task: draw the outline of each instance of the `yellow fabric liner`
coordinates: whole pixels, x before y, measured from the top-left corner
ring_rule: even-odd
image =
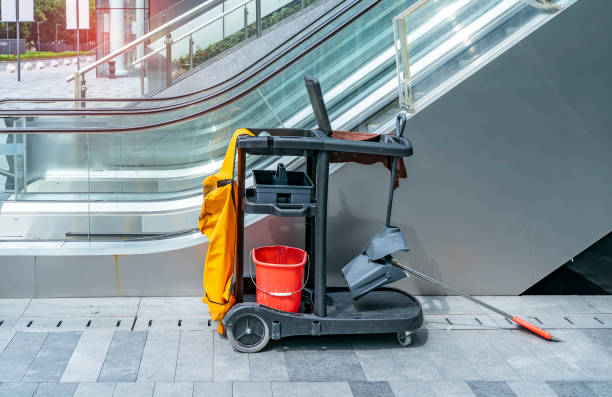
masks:
[[[249,130],[239,129],[234,132],[227,150],[223,163],[219,172],[206,178],[203,182],[204,199],[198,223],[199,230],[209,238],[209,244],[204,267],[203,283],[205,293],[202,301],[207,303],[212,321],[218,321],[218,332],[223,334],[223,326],[221,321],[227,312],[235,302],[232,286],[236,249],[236,234],[237,220],[236,211],[237,187],[233,177],[237,137],[244,134],[253,135]]]

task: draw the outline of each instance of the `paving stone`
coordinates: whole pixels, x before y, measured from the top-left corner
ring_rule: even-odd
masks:
[[[0,318],[9,317],[18,317],[22,315],[29,303],[31,299],[0,299]]]
[[[28,307],[22,315],[27,316],[56,317],[77,317],[100,316],[111,316],[124,317],[135,316],[136,314],[140,298],[122,297],[120,298],[60,298],[38,299],[32,299]]]
[[[112,397],[115,389],[116,385],[115,383],[79,383],[73,396],[74,397]]]
[[[612,313],[612,295],[601,295],[599,296],[584,296],[583,298],[589,306],[593,308],[594,312],[599,313]]]
[[[22,381],[25,382],[55,382],[59,381],[66,366],[75,348],[80,337],[80,332],[67,332],[63,333],[53,333],[49,334],[29,368]]]
[[[15,331],[14,327],[17,322],[18,322],[19,318],[17,317],[0,317],[0,322],[3,324],[0,324],[0,332],[4,332]]]
[[[251,379],[259,381],[288,381],[289,379],[285,362],[285,355],[281,350],[265,349],[267,350],[248,355],[250,364]]]
[[[247,354],[241,353],[234,350],[227,338],[218,334],[218,332],[213,332],[214,353],[213,366],[213,381],[246,381],[251,379],[250,374],[249,358]]]
[[[484,309],[480,306],[459,296],[418,296],[417,299],[421,304],[424,315],[433,314],[480,314],[484,313]]]
[[[28,331],[62,332],[73,331],[83,331],[95,329],[130,330],[134,319],[130,317],[39,317],[24,316],[17,321],[14,327],[15,330]]]
[[[116,331],[109,349],[99,377],[97,381],[116,382],[132,382],[136,380],[141,359],[145,343],[147,336],[147,332],[137,331],[132,332],[128,331]]]
[[[577,396],[584,397],[598,397],[595,393],[585,382],[579,381],[548,381],[547,383],[552,390],[560,397],[573,397]]]
[[[431,387],[428,382],[416,381],[394,381],[389,383],[395,396],[396,397],[436,397]]]
[[[272,397],[311,397],[313,394],[310,382],[271,382],[272,390]]]
[[[514,393],[519,397],[557,397],[553,390],[543,381],[539,382],[535,381],[508,381],[507,383]]]
[[[500,380],[506,381],[509,380],[522,380],[519,375],[495,349],[492,345],[481,337],[480,333],[467,331],[458,331],[449,333],[463,354],[465,358],[476,370],[483,380],[493,381]]]
[[[0,382],[19,382],[25,374],[30,365],[47,337],[48,333],[17,332],[14,336],[11,341],[0,355]]]
[[[384,381],[379,382],[348,382],[355,397],[394,397],[393,392],[388,382]]]
[[[491,317],[485,314],[475,314],[463,315],[449,314],[435,315],[429,314],[424,317],[425,322],[423,328],[430,329],[458,330],[465,329],[486,329],[497,328],[497,324],[491,319]]]
[[[272,396],[272,390],[270,382],[251,382],[237,381],[233,383],[233,397],[268,397]]]
[[[0,397],[32,397],[38,386],[38,384],[34,383],[0,383]]]
[[[345,397],[351,397],[353,396],[351,388],[348,382],[311,382],[310,385],[312,392],[312,396],[322,396]]]
[[[175,379],[177,381],[212,381],[213,369],[213,340],[214,336],[212,331],[183,331],[181,332]]]
[[[170,317],[178,319],[182,317],[210,317],[207,304],[203,303],[201,297],[142,297],[138,309],[138,317]]]
[[[10,342],[14,336],[15,332],[13,331],[4,331],[0,330],[0,354],[2,353],[4,349]]]
[[[586,382],[587,386],[593,390],[598,397],[612,397],[612,381],[606,382],[602,381],[598,381],[596,382]]]
[[[179,347],[180,331],[150,331],[148,334],[138,373],[138,381],[151,382],[155,382],[174,381],[178,351]]]
[[[78,384],[74,383],[40,383],[37,388],[34,397],[72,397]]]
[[[443,381],[441,382],[430,382],[430,386],[434,393],[436,397],[475,397],[474,393],[467,383],[462,381]]]
[[[154,383],[138,382],[137,383],[131,382],[126,383],[117,383],[113,397],[149,397],[153,396],[154,387]]]
[[[471,388],[474,393],[477,397],[516,397],[516,395],[509,386],[505,382],[501,381],[467,381],[468,384]]]
[[[428,341],[421,347],[425,351],[431,359],[444,379],[449,380],[481,380],[482,378],[471,363],[465,358],[463,350],[459,345],[455,337],[457,331],[448,331],[430,330],[428,333]]]
[[[193,397],[232,397],[232,382],[194,382],[194,390]]]
[[[441,380],[442,376],[438,369],[424,349],[420,347],[427,340],[428,331],[417,331],[413,337],[413,345],[407,348],[401,348],[393,335],[377,335],[357,336],[353,338],[353,344],[359,361],[368,381],[396,381],[419,380]]]
[[[154,392],[153,397],[189,397],[193,395],[194,386],[193,382],[159,382],[155,384]]]
[[[196,317],[185,317],[181,316],[167,317],[142,317],[139,317],[134,325],[134,330],[154,331],[168,331],[172,330],[176,331],[189,330],[201,330],[212,331],[217,328],[208,324],[210,320],[208,316]]]
[[[83,332],[69,361],[61,377],[61,382],[96,382],[99,376],[109,348],[114,335],[114,331],[97,330]]]

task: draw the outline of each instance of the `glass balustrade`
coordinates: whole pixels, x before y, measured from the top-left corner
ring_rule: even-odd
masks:
[[[546,21],[551,15],[572,4],[576,0],[561,0],[555,1],[539,0],[421,0],[393,19],[394,26],[400,105],[404,110],[413,113],[421,109],[477,70]]]

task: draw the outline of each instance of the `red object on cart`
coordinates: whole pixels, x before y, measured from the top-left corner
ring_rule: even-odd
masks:
[[[297,248],[285,246],[265,246],[253,249],[251,254],[256,267],[256,292],[257,303],[279,310],[287,312],[297,312],[300,306],[302,290],[304,286],[304,266],[307,260],[307,253],[303,250]]]

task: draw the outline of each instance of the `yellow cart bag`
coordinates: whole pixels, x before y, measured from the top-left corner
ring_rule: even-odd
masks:
[[[223,326],[220,321],[235,302],[232,285],[236,250],[237,225],[236,202],[236,183],[233,178],[236,143],[237,137],[244,134],[253,135],[250,131],[243,129],[237,129],[232,137],[221,168],[219,172],[206,178],[203,182],[203,190],[204,198],[198,224],[200,231],[208,237],[209,244],[204,267],[203,285],[205,290],[203,301],[208,304],[212,321],[219,321],[218,332],[223,334]]]

